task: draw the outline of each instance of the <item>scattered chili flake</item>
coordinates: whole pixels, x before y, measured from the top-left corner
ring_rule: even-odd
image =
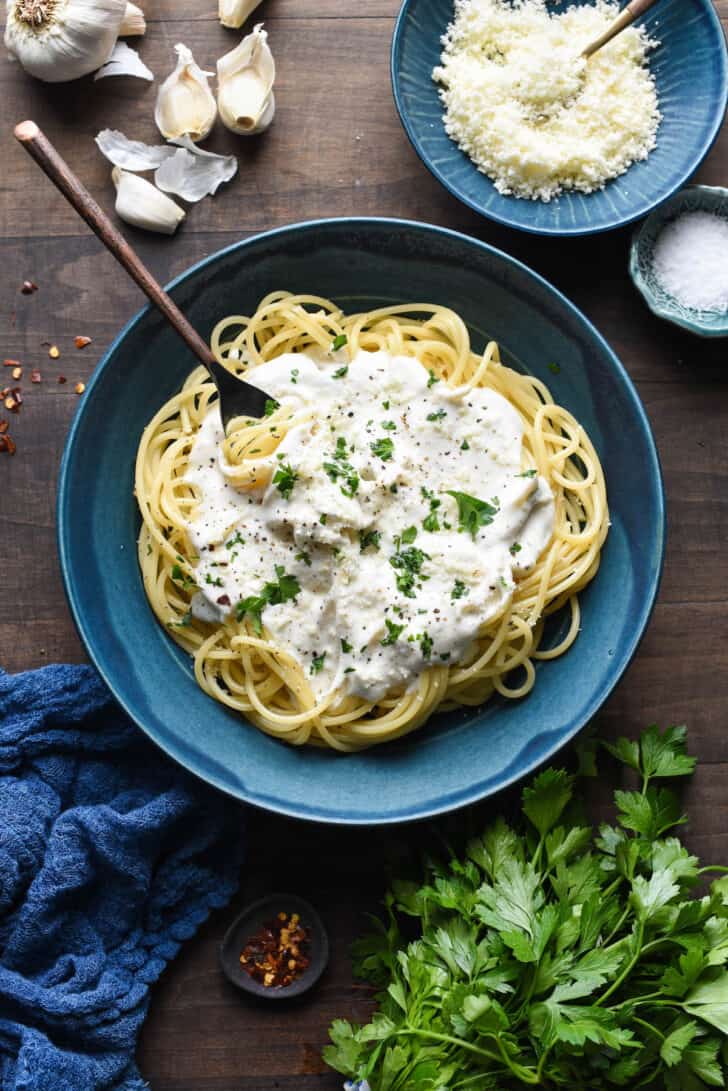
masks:
[[[309,930],[301,924],[299,915],[280,912],[277,917],[262,925],[256,934],[249,938],[240,957],[240,963],[250,977],[267,987],[284,987],[289,985],[309,967]]]
[[[10,436],[9,434],[0,434],[0,453],[7,453],[10,455],[14,455],[17,449],[16,444]]]
[[[28,280],[23,281],[20,292],[27,295],[32,294],[38,290],[38,286],[35,282]]]
[[[8,421],[4,419],[0,419],[0,434],[4,434],[8,430],[9,424],[8,426]]]
[[[12,378],[15,380],[21,380],[23,372],[21,366],[16,366],[12,371]]]
[[[19,360],[13,359],[8,358],[3,361],[3,367],[14,368],[21,365]]]
[[[231,600],[227,594],[223,594],[216,599],[217,604],[225,606],[231,606]]]
[[[23,401],[22,393],[19,387],[6,388],[2,391],[0,396],[4,396],[4,404],[6,409],[17,414]]]
[[[41,372],[37,369],[32,369],[30,378],[32,383],[41,383],[42,379]]]
[[[78,395],[82,395],[86,388],[84,382],[78,382],[75,386],[75,393]]]
[[[56,359],[60,357],[60,351],[56,345],[52,345],[49,349],[49,355],[52,359]]]
[[[67,381],[66,377],[63,375],[59,375],[57,381],[60,384],[65,384]]]
[[[77,349],[83,349],[88,345],[92,343],[92,338],[85,336],[75,336],[75,345]]]

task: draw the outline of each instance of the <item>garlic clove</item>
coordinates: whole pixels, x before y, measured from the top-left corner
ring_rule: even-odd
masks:
[[[7,0],[7,15],[4,39],[7,48],[29,74],[47,82],[63,82],[82,77],[99,68],[109,57],[119,32],[126,8],[126,0],[11,0]]]
[[[147,230],[169,235],[173,234],[186,215],[184,210],[147,180],[125,171],[118,167],[113,167],[112,178],[117,191],[115,207],[117,215],[126,222],[134,226]]]
[[[275,101],[273,91],[275,76],[275,63],[267,41],[267,32],[258,24],[250,35],[244,38],[236,48],[217,61],[218,82],[218,106],[221,119],[228,129],[241,135],[251,135],[264,131],[272,122],[275,112]]]
[[[159,88],[155,112],[155,121],[160,132],[168,141],[188,135],[193,142],[200,141],[208,135],[217,115],[217,109],[215,99],[209,87],[208,77],[214,73],[203,72],[195,62],[191,51],[181,43],[174,46],[178,59],[176,67]]]
[[[144,13],[135,3],[127,2],[123,18],[118,33],[120,37],[129,36],[140,36],[145,34],[146,30],[146,22]]]
[[[236,29],[241,27],[245,21],[259,5],[262,0],[219,0],[219,17],[220,21],[223,26]]]

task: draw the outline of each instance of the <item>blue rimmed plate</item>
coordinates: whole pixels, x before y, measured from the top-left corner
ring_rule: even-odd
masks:
[[[473,239],[439,228],[396,220],[362,219],[307,222],[250,238],[201,262],[173,283],[172,296],[204,337],[226,313],[251,313],[261,296],[276,288],[330,296],[349,311],[405,301],[433,301],[456,309],[468,324],[476,347],[497,338],[510,365],[541,377],[587,429],[602,459],[608,483],[612,524],[598,575],[582,597],[582,631],[574,648],[558,660],[538,664],[536,689],[522,702],[491,701],[484,708],[439,715],[407,739],[353,756],[290,747],[266,736],[203,693],[194,680],[190,661],[157,623],[145,597],[134,548],[140,522],[132,491],[136,450],[144,426],[196,364],[190,353],[156,313],[146,308],[123,330],[95,371],[70,431],[61,470],[58,504],[58,536],[61,566],[71,610],[90,656],[123,707],[160,747],[196,774],[234,796],[281,813],[335,823],[383,823],[418,818],[453,809],[489,795],[531,771],[577,733],[600,707],[627,667],[650,616],[659,583],[664,547],[664,502],[658,458],[643,407],[623,367],[598,333],[573,305],[543,279],[507,255]]]
[[[431,75],[441,56],[441,37],[453,17],[453,0],[404,0],[395,29],[392,46],[391,69],[394,98],[405,130],[422,162],[451,193],[477,212],[508,226],[539,234],[563,236],[588,234],[616,228],[646,215],[687,181],[708,153],[720,129],[728,100],[728,61],[724,34],[711,0],[661,0],[638,21],[660,44],[650,55],[650,67],[655,77],[662,116],[657,145],[646,161],[639,162],[600,191],[591,194],[565,193],[548,203],[503,196],[446,134],[442,120],[442,105]],[[569,6],[569,0],[561,0],[549,7],[557,12]]]

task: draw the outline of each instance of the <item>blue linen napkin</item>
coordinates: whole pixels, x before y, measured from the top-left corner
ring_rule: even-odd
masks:
[[[92,669],[85,666],[53,666],[11,677],[0,670],[0,1089],[8,1091],[136,1091],[146,1087],[133,1060],[137,1036],[148,1007],[150,986],[214,907],[224,906],[236,888],[242,853],[242,808],[201,784],[158,751],[124,715]]]

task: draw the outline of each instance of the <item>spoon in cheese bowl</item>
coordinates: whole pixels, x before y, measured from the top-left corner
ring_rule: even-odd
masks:
[[[267,393],[241,379],[219,363],[208,346],[146,267],[138,255],[84,186],[52,144],[32,120],[18,123],[14,131],[16,138],[73,207],[180,336],[212,377],[218,391],[223,429],[227,430],[230,421],[238,417],[263,418],[270,397]]]
[[[621,32],[633,23],[635,19],[652,7],[656,0],[631,0],[604,33],[593,41],[582,50],[580,56],[587,59],[592,56]]]

